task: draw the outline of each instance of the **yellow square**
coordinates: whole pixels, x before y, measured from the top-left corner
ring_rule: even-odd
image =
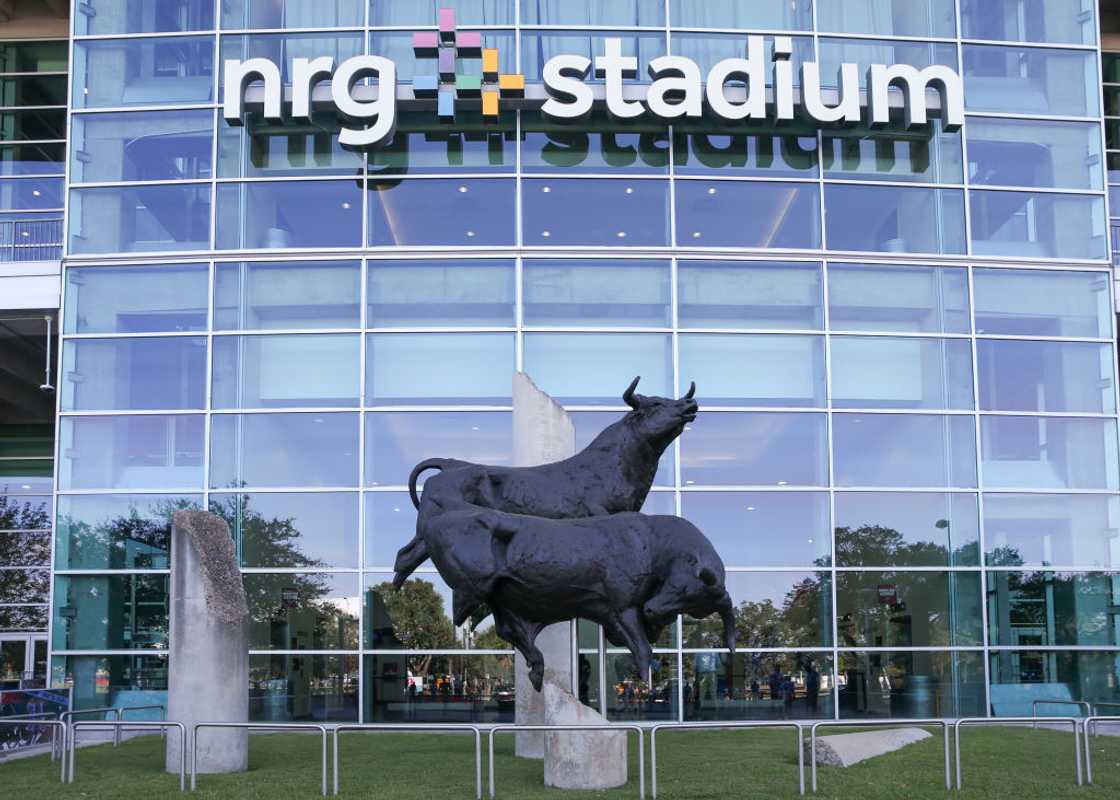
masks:
[[[482,70],[485,75],[489,76],[496,75],[499,69],[499,53],[498,49],[488,49],[482,50]]]
[[[482,93],[482,115],[488,117],[495,117],[499,115],[499,96],[497,92],[491,92]]]
[[[519,74],[504,74],[499,77],[499,88],[503,94],[524,92],[525,86],[525,79],[523,75]]]

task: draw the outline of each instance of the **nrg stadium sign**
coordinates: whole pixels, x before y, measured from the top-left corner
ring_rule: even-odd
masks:
[[[794,120],[796,102],[791,37],[774,36],[771,57],[766,59],[764,36],[747,36],[746,57],[720,60],[704,77],[697,62],[683,56],[660,56],[646,66],[651,84],[628,83],[637,75],[638,58],[622,54],[621,38],[605,38],[603,54],[593,60],[581,55],[559,55],[544,63],[540,110],[546,119],[573,123],[588,117],[597,103],[603,103],[610,117],[627,120],[649,115],[668,121],[699,118],[706,113],[720,121],[771,120],[779,124]],[[338,140],[349,148],[378,147],[394,136],[399,99],[396,63],[384,57],[363,54],[336,65],[334,57],[294,58],[291,63],[290,120],[309,121],[316,84],[330,80],[330,102],[343,124]],[[452,121],[461,100],[480,102],[484,119],[497,120],[501,101],[526,96],[524,75],[499,73],[497,49],[482,49],[480,33],[455,32],[453,21],[436,32],[414,33],[413,44],[417,57],[438,59],[438,74],[418,75],[412,80],[412,99],[435,101],[437,114],[442,121]],[[951,67],[871,64],[866,71],[867,124],[883,128],[891,123],[890,87],[901,89],[906,128],[914,129],[929,124],[928,88],[940,95],[940,114],[943,129],[954,132],[964,124],[963,83]],[[284,85],[279,66],[269,59],[225,60],[223,116],[230,125],[241,125],[246,109],[260,110],[269,122],[283,121]],[[800,69],[802,115],[822,125],[854,125],[864,121],[859,65],[845,62],[839,67],[837,99],[829,103],[822,94],[820,64],[806,61]],[[459,58],[482,58],[482,76],[456,73]],[[263,81],[263,89],[247,99],[249,85]],[[596,88],[586,82],[592,70],[604,85]],[[374,85],[364,85],[366,78],[376,79]]]

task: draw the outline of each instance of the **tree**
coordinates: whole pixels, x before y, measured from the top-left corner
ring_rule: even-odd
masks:
[[[455,648],[458,644],[453,623],[444,610],[444,601],[431,582],[419,579],[412,579],[404,583],[400,590],[395,590],[391,582],[380,583],[370,589],[371,597],[370,607],[374,609],[367,625],[375,630],[391,626],[391,632],[402,649],[419,650],[434,650]],[[432,660],[432,655],[420,656],[416,663],[418,672],[427,672]],[[376,618],[378,614],[375,605],[378,601],[383,607],[386,618],[384,627]]]

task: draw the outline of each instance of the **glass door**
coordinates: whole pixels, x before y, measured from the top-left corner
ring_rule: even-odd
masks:
[[[28,670],[28,661],[30,637],[26,635],[0,635],[0,689],[19,689],[25,674]]]

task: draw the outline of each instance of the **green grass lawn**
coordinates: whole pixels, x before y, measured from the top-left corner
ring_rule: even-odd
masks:
[[[1120,737],[1093,739],[1095,786],[1074,787],[1073,750],[1070,733],[1006,727],[964,729],[961,748],[965,754],[963,798],[1051,799],[1116,797],[1120,791]],[[700,731],[659,733],[659,798],[797,798],[797,768],[793,731]],[[429,800],[433,798],[474,798],[473,746],[468,736],[418,734],[352,734],[342,736],[342,797]],[[131,740],[115,750],[107,745],[78,750],[75,784],[62,787],[47,755],[0,764],[0,798],[13,800],[89,798],[152,800],[178,795],[177,777],[162,774],[162,744],[155,736]],[[251,737],[250,772],[235,776],[199,776],[198,798],[253,798],[280,800],[319,797],[319,738],[289,735],[264,735]],[[819,797],[861,800],[944,798],[942,739],[937,735],[901,751],[847,769],[819,768]],[[541,764],[513,758],[513,739],[507,734],[497,738],[497,796],[509,798],[636,798],[636,754],[631,733],[631,783],[625,790],[597,793],[577,793],[543,789]]]

